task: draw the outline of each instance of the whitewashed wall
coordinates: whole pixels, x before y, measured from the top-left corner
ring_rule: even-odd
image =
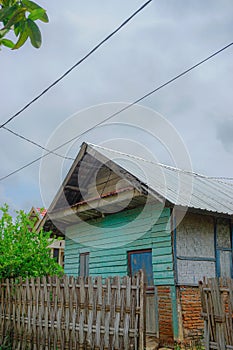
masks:
[[[218,273],[223,277],[232,277],[232,260],[231,239],[231,229],[230,225],[229,220],[225,219],[218,219],[217,222],[217,250],[216,255],[217,253],[218,269]]]
[[[190,213],[188,213],[177,228],[176,231],[175,245],[176,257],[176,276],[178,284],[189,285],[195,285],[204,277],[214,277],[217,275],[228,277],[232,277],[232,261],[231,238],[231,229],[229,219],[214,218],[210,216]],[[215,236],[215,220],[216,222],[216,239]],[[216,248],[215,245],[215,238],[216,240]]]
[[[177,264],[177,280],[178,284],[197,284],[199,280],[203,280],[203,276],[213,277],[216,275],[215,262],[214,225],[214,221],[212,217],[196,214],[188,213],[177,228],[176,233],[176,242]],[[208,259],[212,259],[214,261],[209,261]]]

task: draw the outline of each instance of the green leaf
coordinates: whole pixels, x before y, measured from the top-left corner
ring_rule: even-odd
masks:
[[[13,25],[19,22],[24,19],[25,19],[25,14],[26,8],[23,8],[16,10],[15,14],[11,17],[3,29],[8,29]]]
[[[0,3],[5,6],[9,6],[10,0],[1,0]]]
[[[34,2],[29,0],[24,0],[22,1],[25,6],[29,12],[30,12],[36,9],[41,9],[41,6],[40,6]]]
[[[47,16],[46,10],[43,15],[44,16],[40,16],[42,17],[38,19],[42,21],[45,23],[48,23],[49,21],[48,14]]]
[[[27,23],[29,38],[30,36],[31,43],[35,48],[39,48],[41,45],[42,40],[41,37],[41,33],[38,26],[32,20],[28,19],[27,18]]]
[[[16,45],[10,40],[8,39],[2,39],[1,42],[1,44],[7,47],[12,48]]]
[[[14,26],[14,32],[17,37],[21,31],[21,23],[19,22],[20,23],[16,23]]]
[[[4,29],[0,30],[0,38],[3,38],[9,31],[9,29]]]
[[[1,8],[0,13],[0,21],[8,21],[14,14],[18,8],[18,5],[14,4],[16,5],[14,5],[10,7],[6,6],[6,7]]]
[[[11,2],[11,0],[2,0],[3,5],[5,6],[9,6]]]
[[[43,20],[44,16],[46,13],[46,11],[45,10],[41,8],[42,9],[37,9],[33,10],[29,16],[28,15],[28,19],[30,19],[34,21],[40,19],[38,20]]]
[[[38,19],[46,23],[50,22],[49,21],[48,17],[45,10],[40,6],[32,1],[28,0],[23,0],[23,3],[25,7],[26,7],[28,11],[32,13],[35,10],[44,10],[44,11],[43,15],[39,18]]]
[[[25,22],[24,27],[23,27],[18,40],[12,49],[15,50],[15,49],[19,49],[26,41],[28,39],[29,33],[27,22]]]
[[[14,12],[14,9],[13,11],[11,6],[10,8],[8,7],[4,7],[6,8],[2,8],[0,11],[0,21],[1,21],[5,18],[9,16],[10,14]]]
[[[32,11],[31,12],[29,16],[27,17],[30,19],[34,21],[35,20],[39,19],[45,12],[45,10],[41,8],[40,9],[36,9]]]

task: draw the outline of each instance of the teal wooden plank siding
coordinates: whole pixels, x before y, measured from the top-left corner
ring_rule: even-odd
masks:
[[[138,208],[109,215],[103,218],[91,221],[92,224],[81,223],[68,227],[66,231],[65,254],[65,273],[69,275],[79,275],[79,253],[89,252],[89,275],[101,275],[104,277],[116,275],[128,275],[128,251],[146,249],[152,248],[152,260],[154,281],[155,285],[174,285],[174,274],[172,252],[171,232],[167,226],[170,215],[170,209],[164,208],[161,213],[159,219],[155,220],[162,209],[157,205],[147,205],[145,210]]]

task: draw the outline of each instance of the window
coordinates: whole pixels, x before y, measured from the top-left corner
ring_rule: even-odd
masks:
[[[80,276],[84,276],[84,277],[89,275],[89,253],[80,253],[79,270],[79,274]]]
[[[59,263],[59,249],[57,248],[53,248],[53,257],[56,262]]]
[[[232,268],[232,253],[231,251],[227,251],[221,250],[219,251],[220,269],[220,276],[223,277],[231,278],[232,272],[231,274]]]
[[[226,219],[218,218],[217,217],[216,224],[216,228],[215,226],[216,232],[216,264],[217,276],[220,277],[226,277],[231,278],[233,270],[232,269],[232,253],[231,232],[231,228],[230,221]]]
[[[148,287],[152,287],[154,285],[153,280],[152,258],[152,251],[153,250],[149,249],[148,250],[144,250],[128,252],[128,258],[129,272],[131,276],[133,276],[141,269],[143,270],[145,278],[145,283],[146,283]]]

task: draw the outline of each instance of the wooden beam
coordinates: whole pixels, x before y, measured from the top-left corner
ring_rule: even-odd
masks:
[[[85,191],[86,193],[86,189],[82,188],[77,187],[79,186],[66,185],[64,189],[64,190],[68,189],[66,190],[78,191],[76,192],[81,192]]]
[[[114,204],[114,202],[107,202],[107,197],[102,199],[100,198],[95,198],[97,199],[90,200],[91,208],[88,202],[80,205],[78,205],[72,208],[68,208],[48,213],[50,219],[53,220],[60,220],[65,219],[65,217],[73,216],[77,214],[82,213],[91,209],[96,209],[97,210],[106,207],[115,205]],[[116,198],[116,207],[120,202],[125,201],[129,199],[133,199],[134,197],[138,197],[142,195],[138,190],[132,189],[133,190],[128,190],[123,192],[117,193],[111,197]]]

